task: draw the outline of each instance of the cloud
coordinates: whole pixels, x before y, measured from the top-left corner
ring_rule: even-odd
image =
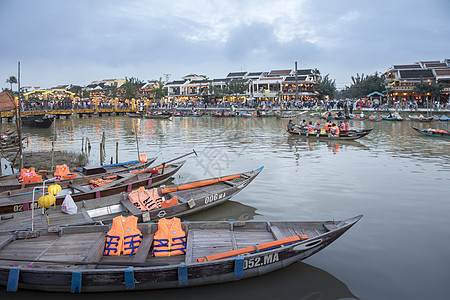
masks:
[[[189,73],[205,74],[210,78],[221,78],[234,71],[269,71],[273,69],[293,68],[295,60],[299,62],[299,68],[319,68],[323,74],[328,74],[338,82],[349,82],[351,76],[360,73],[370,74],[376,71],[384,71],[393,64],[408,63],[425,59],[444,60],[450,48],[450,40],[445,38],[450,35],[450,22],[446,14],[450,9],[449,1],[433,0],[424,5],[419,1],[358,1],[354,0],[332,1],[301,1],[295,0],[269,1],[265,0],[223,1],[212,0],[144,1],[109,1],[5,0],[0,3],[0,33],[3,44],[0,50],[0,83],[17,71],[17,60],[22,62],[24,80],[30,85],[51,86],[70,83],[85,84],[97,79],[112,78],[137,77],[142,80],[157,79],[165,74],[172,74],[171,79],[178,79]]]

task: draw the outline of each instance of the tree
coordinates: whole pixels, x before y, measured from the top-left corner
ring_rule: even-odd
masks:
[[[6,81],[6,83],[10,83],[11,87],[11,92],[13,91],[12,86],[12,84],[17,84],[18,82],[16,77],[14,76],[10,76]]]
[[[167,88],[165,88],[164,84],[160,78],[157,85],[154,86],[154,99],[156,100],[160,100],[166,96],[167,96],[168,92]]]
[[[374,74],[366,76],[362,73],[361,76],[357,73],[356,76],[351,76],[352,81],[352,85],[350,87],[346,86],[340,93],[341,97],[350,98],[362,98],[366,97],[369,93],[376,92],[383,93],[385,90],[386,80],[376,72]]]
[[[439,99],[441,91],[445,88],[442,84],[435,81],[425,82],[422,77],[420,81],[420,82],[414,85],[414,92],[415,92],[421,95],[431,95],[433,100],[434,98]],[[427,98],[427,109],[428,107],[428,96]]]
[[[320,79],[315,85],[315,89],[318,94],[318,98],[321,100],[325,99],[328,95],[331,99],[335,98],[336,92],[336,85],[335,80],[331,80],[328,73],[327,75]]]
[[[126,78],[124,79],[126,80],[124,84],[120,87],[123,88],[125,91],[125,98],[129,99],[134,98],[136,97],[139,90],[142,86],[143,85],[143,81],[140,81],[139,79],[132,77],[130,79]]]
[[[245,80],[230,80],[227,84],[225,91],[225,93],[229,94],[230,95],[235,95],[236,99],[238,96],[238,95],[245,94],[245,93],[248,89],[249,84],[244,81]]]

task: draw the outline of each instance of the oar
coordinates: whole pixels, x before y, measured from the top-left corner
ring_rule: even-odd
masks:
[[[197,157],[198,156],[194,149],[193,150],[192,152],[191,152],[178,157],[170,160],[166,162],[164,162],[159,166],[162,166],[162,174],[164,173],[164,169],[166,166],[166,164],[174,161],[184,157],[186,156],[195,153]],[[150,171],[155,169],[156,167],[152,168],[148,168],[141,170],[133,172],[132,172],[133,174],[144,173],[150,172]]]
[[[191,154],[195,154],[197,157],[198,155],[194,149],[193,150],[192,152],[191,152],[178,157],[162,163],[162,165],[165,165],[166,164],[174,161],[189,155]]]
[[[166,164],[174,161],[189,155],[194,153],[197,157],[198,155],[195,150],[194,148],[193,151],[189,153],[183,155],[168,161],[162,163],[163,168],[162,169],[162,174],[164,174],[164,168]]]
[[[103,265],[126,266],[138,266],[142,267],[163,266],[167,266],[169,263],[151,263],[143,262],[145,263],[139,262],[122,261],[100,262],[94,262],[72,261],[49,260],[18,259],[13,257],[7,258],[0,257],[0,260],[7,261],[27,262],[34,263],[51,263],[58,264],[81,265]]]

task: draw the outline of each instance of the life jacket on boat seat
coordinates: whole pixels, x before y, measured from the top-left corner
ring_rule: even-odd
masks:
[[[153,253],[152,251],[153,256],[169,256],[186,254],[186,235],[181,226],[181,222],[179,218],[175,217],[171,219],[162,218],[158,222],[158,231],[154,234]]]
[[[147,191],[143,186],[138,189],[131,192],[128,196],[129,200],[141,211],[147,211],[160,208],[164,208],[179,204],[176,196],[174,196],[168,200],[164,200],[160,189],[156,188],[151,189]]]
[[[35,169],[34,167],[30,167],[29,169],[24,169],[26,168],[21,169],[21,174],[18,179],[19,183],[33,183],[42,182],[42,176],[36,174]]]
[[[348,122],[344,122],[343,126],[343,130],[347,130],[348,132],[349,128],[349,123]]]
[[[320,130],[320,134],[323,134],[321,135],[326,134],[327,134],[327,130],[324,128]]]
[[[112,179],[107,179],[97,178],[99,179],[91,180],[89,181],[89,185],[91,189],[94,189],[109,183],[113,181]]]
[[[77,177],[77,175],[75,174],[70,173],[69,167],[65,164],[61,165],[57,165],[56,167],[56,171],[54,172],[54,176],[56,180],[72,179]]]
[[[138,218],[134,216],[125,217],[119,216],[113,219],[112,227],[108,232],[106,236],[106,242],[105,246],[104,255],[110,256],[115,255],[120,255],[122,254],[131,256],[135,254],[142,241],[142,235],[141,231],[137,228],[137,224]]]

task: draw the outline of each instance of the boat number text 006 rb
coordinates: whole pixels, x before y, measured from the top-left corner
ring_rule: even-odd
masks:
[[[223,198],[227,195],[226,194],[225,192],[223,193],[218,193],[205,197],[205,204],[207,204]]]
[[[250,269],[256,267],[258,267],[273,263],[279,261],[279,257],[278,252],[274,252],[276,253],[271,253],[266,255],[247,259],[244,260],[244,264],[243,269]]]

